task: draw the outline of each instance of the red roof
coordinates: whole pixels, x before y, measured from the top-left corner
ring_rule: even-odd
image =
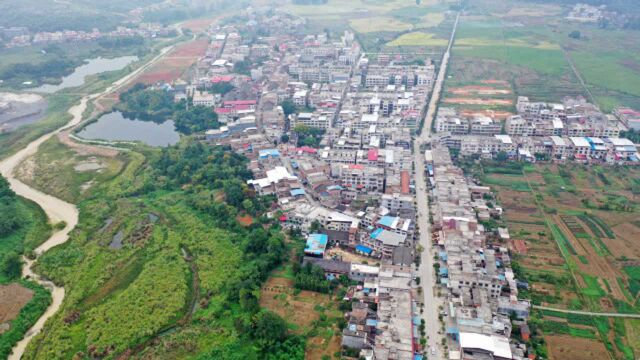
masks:
[[[212,78],[211,81],[213,83],[227,82],[231,82],[234,78],[233,76],[226,75],[228,76],[217,76]]]
[[[257,101],[255,100],[237,100],[235,101],[225,101],[224,104],[226,106],[245,105],[253,105],[257,104]]]
[[[296,148],[296,152],[300,152],[312,154],[316,154],[317,153],[317,149],[309,147],[310,146],[303,146],[299,148]]]
[[[235,105],[229,108],[236,110],[236,111],[241,110],[249,110],[251,109],[251,105],[245,104],[238,104],[240,105]]]
[[[283,215],[279,217],[279,220],[282,222],[287,221],[287,216],[285,215]]]
[[[351,169],[356,169],[363,170],[364,168],[364,166],[360,164],[350,164],[349,167]]]
[[[410,191],[410,179],[408,171],[404,170],[406,171],[401,171],[401,193],[404,194],[408,194]]]
[[[377,161],[378,159],[378,149],[374,148],[373,149],[369,149],[368,154],[368,160],[371,161]]]
[[[216,108],[214,111],[219,114],[226,114],[230,113],[235,109],[229,108]]]

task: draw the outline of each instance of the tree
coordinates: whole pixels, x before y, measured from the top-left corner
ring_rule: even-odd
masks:
[[[280,142],[283,143],[288,143],[290,139],[289,135],[287,134],[283,134],[280,138]]]
[[[296,112],[296,105],[290,100],[284,100],[281,104],[285,117],[287,117],[292,114]]]
[[[501,163],[506,162],[508,159],[508,155],[506,152],[502,151],[501,151],[496,154],[496,161],[500,162]]]
[[[580,39],[581,37],[581,32],[577,30],[575,30],[569,33],[569,37],[573,39]]]
[[[270,347],[284,340],[287,334],[287,326],[285,321],[279,316],[271,311],[263,310],[255,315],[253,319],[250,334],[263,349]]]
[[[0,269],[3,275],[10,280],[19,278],[21,274],[22,265],[22,261],[19,254],[13,251],[6,254],[2,260],[2,264],[0,264]]]

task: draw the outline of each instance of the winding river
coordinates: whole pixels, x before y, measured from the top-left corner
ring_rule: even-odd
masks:
[[[0,172],[9,182],[14,192],[19,195],[35,202],[43,209],[52,224],[63,221],[67,224],[63,229],[56,232],[47,240],[35,250],[36,258],[53,247],[64,243],[68,240],[70,232],[74,229],[78,222],[78,210],[76,206],[32,188],[18,180],[14,175],[14,170],[22,161],[36,153],[40,145],[61,131],[78,125],[82,120],[82,116],[87,107],[88,102],[116,90],[127,83],[136,76],[154,64],[176,46],[172,45],[161,50],[159,54],[144,65],[115,82],[102,92],[86,96],[81,99],[80,103],[70,108],[68,112],[73,116],[67,124],[56,130],[44,135],[30,143],[24,148],[10,157],[0,161]],[[61,306],[65,295],[65,289],[56,285],[34,273],[32,269],[34,261],[24,258],[25,263],[23,267],[23,276],[31,278],[52,291],[52,303],[38,320],[27,332],[22,340],[15,345],[8,360],[20,360],[30,340],[42,330],[46,321],[56,313]]]

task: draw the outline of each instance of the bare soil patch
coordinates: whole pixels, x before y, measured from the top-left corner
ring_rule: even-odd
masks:
[[[236,218],[239,223],[244,226],[249,226],[253,224],[254,220],[250,215],[245,215],[243,216],[237,216]]]
[[[208,40],[195,40],[178,46],[169,54],[149,69],[143,72],[133,83],[140,82],[148,84],[154,84],[158,82],[171,82],[180,78],[188,68],[189,68],[196,62],[198,58],[204,55],[208,46]]]
[[[453,93],[453,94],[466,96],[469,95],[506,95],[511,94],[511,91],[507,89],[499,89],[487,86],[482,86],[468,85],[470,86],[456,87],[449,89],[449,92]]]
[[[319,313],[314,310],[317,305],[326,306],[330,301],[329,295],[308,291],[302,291],[296,296],[293,295],[293,281],[289,279],[277,277],[270,277],[263,287],[261,293],[260,306],[276,313],[288,321],[298,326],[298,332],[302,332],[306,327],[310,327],[314,321],[319,318]]]
[[[446,98],[442,101],[446,103],[469,105],[502,105],[507,106],[512,105],[512,101],[504,99],[495,99],[473,98],[463,98],[455,97],[453,98]]]
[[[23,306],[29,302],[33,296],[33,291],[22,286],[16,283],[13,283],[8,285],[0,285],[0,324],[6,323],[16,318]],[[4,327],[0,327],[0,333],[2,333]]]
[[[64,131],[58,134],[58,138],[61,143],[74,150],[78,155],[83,156],[93,155],[95,156],[108,157],[112,158],[118,156],[118,151],[114,149],[102,147],[80,143],[75,141],[71,140],[69,135],[69,131]]]
[[[608,359],[609,355],[606,349],[602,343],[596,340],[573,337],[568,335],[554,335],[550,336],[544,336],[545,340],[547,343],[549,351],[549,358],[553,360],[577,359],[586,360],[592,359],[595,360]]]

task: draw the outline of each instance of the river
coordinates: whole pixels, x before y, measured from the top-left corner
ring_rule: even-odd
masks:
[[[40,145],[61,131],[78,125],[82,120],[82,115],[86,108],[88,102],[120,88],[136,76],[154,64],[175,47],[175,45],[163,48],[158,55],[142,66],[115,82],[101,93],[84,96],[79,103],[68,110],[73,117],[67,124],[56,130],[44,135],[30,143],[18,152],[0,162],[0,173],[7,179],[15,193],[37,203],[47,215],[51,223],[58,223],[63,220],[67,225],[61,230],[57,231],[47,240],[35,250],[36,257],[55,246],[62,244],[68,240],[69,234],[77,225],[79,213],[76,206],[32,188],[18,180],[14,175],[14,170],[22,161],[36,153]],[[61,306],[65,295],[65,288],[57,286],[50,281],[44,279],[32,271],[32,266],[34,262],[24,258],[25,263],[23,267],[23,276],[31,278],[52,291],[52,302],[45,312],[38,320],[26,333],[23,339],[15,345],[8,360],[20,360],[30,340],[42,330],[46,321],[56,313]]]

